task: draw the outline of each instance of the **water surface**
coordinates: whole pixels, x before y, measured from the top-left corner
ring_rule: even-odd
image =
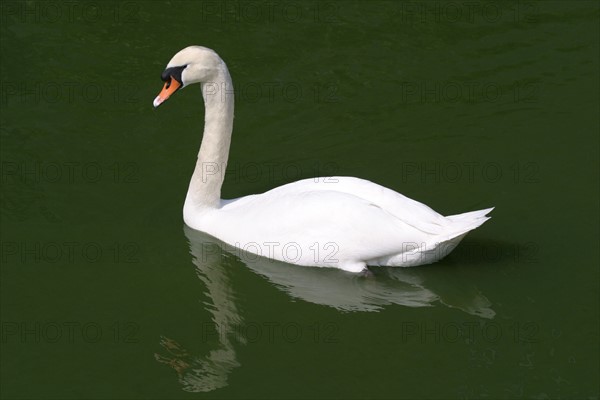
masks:
[[[1,45],[2,281],[2,396],[8,398],[524,398],[598,398],[598,64],[598,4],[594,2],[399,2],[359,1],[321,2],[192,2],[180,1],[68,3],[27,1],[2,3]],[[340,271],[307,269],[256,258],[184,227],[181,210],[201,137],[203,113],[199,88],[182,90],[157,111],[150,105],[161,87],[160,74],[173,53],[192,43],[214,48],[227,63],[236,87],[236,114],[233,141],[223,196],[229,198],[255,193],[301,178],[332,174],[358,176],[385,185],[449,215],[494,206],[493,219],[471,233],[449,257],[431,266],[401,270],[374,268],[372,277],[357,277]]]

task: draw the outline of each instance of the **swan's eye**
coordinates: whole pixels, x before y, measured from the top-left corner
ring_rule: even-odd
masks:
[[[161,74],[161,80],[164,82],[168,82],[172,80],[173,79],[177,80],[180,83],[182,83],[182,74],[183,70],[187,67],[187,63],[186,65],[175,67],[171,67],[164,70]]]

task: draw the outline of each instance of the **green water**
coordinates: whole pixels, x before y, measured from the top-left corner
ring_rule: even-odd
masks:
[[[374,1],[272,2],[5,2],[1,3],[1,321],[1,393],[3,398],[539,398],[598,398],[599,353],[598,348],[599,7],[597,2],[378,2]],[[446,215],[495,206],[492,219],[470,234],[450,256],[435,265],[410,269],[373,268],[373,277],[358,277],[338,271],[303,268],[257,259],[183,227],[182,206],[201,137],[202,105],[199,87],[182,90],[156,111],[151,104],[161,87],[160,74],[173,53],[192,43],[214,48],[228,64],[237,91],[233,144],[222,197],[229,198],[260,192],[293,180],[320,175],[350,175],[372,180],[421,201]]]

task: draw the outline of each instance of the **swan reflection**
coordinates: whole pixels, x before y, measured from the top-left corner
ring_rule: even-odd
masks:
[[[218,338],[218,347],[203,357],[192,356],[182,345],[171,339],[163,337],[160,344],[169,355],[154,354],[157,361],[171,366],[177,373],[184,390],[192,392],[206,392],[227,386],[227,379],[232,370],[240,365],[236,358],[233,340],[244,344],[244,337],[240,335],[233,336],[228,334],[244,323],[236,304],[235,295],[229,277],[231,263],[237,262],[234,258],[222,253],[218,253],[207,247],[206,238],[194,236],[198,233],[185,226],[185,233],[188,238],[191,252],[198,277],[205,283],[207,297],[211,300],[213,304],[207,304],[207,309],[212,315],[212,320],[217,331],[214,337]]]
[[[226,261],[232,257],[241,261],[256,273],[266,278],[278,288],[291,296],[308,302],[332,307],[342,311],[377,311],[388,305],[395,304],[410,307],[426,307],[438,304],[460,309],[470,314],[485,318],[493,318],[495,314],[488,299],[479,292],[476,287],[466,285],[463,279],[452,269],[447,273],[441,273],[439,268],[434,271],[431,267],[415,268],[392,268],[376,267],[371,270],[370,276],[363,276],[331,268],[306,267],[289,264],[257,256],[225,243],[204,233],[185,227],[185,233],[201,277],[203,269],[208,269],[206,265],[217,260]],[[209,269],[225,269],[221,262]],[[209,289],[211,293],[215,290]]]
[[[207,305],[207,310],[211,313],[218,339],[218,346],[203,357],[197,357],[190,354],[179,344],[170,338],[162,337],[161,344],[168,355],[156,355],[157,360],[170,366],[176,371],[185,391],[206,392],[226,386],[229,374],[240,365],[236,357],[235,345],[245,344],[243,335],[231,335],[222,333],[234,332],[245,323],[235,302],[236,296],[229,277],[241,261],[254,272],[266,278],[276,287],[294,298],[348,312],[373,312],[393,304],[409,307],[431,307],[440,305],[461,310],[469,314],[488,319],[496,316],[489,300],[473,285],[469,286],[456,270],[450,268],[446,273],[437,268],[373,268],[370,276],[362,276],[336,269],[296,266],[257,256],[222,242],[208,235],[184,226],[184,232],[189,241],[190,249],[198,276],[205,283],[206,293],[213,303]]]

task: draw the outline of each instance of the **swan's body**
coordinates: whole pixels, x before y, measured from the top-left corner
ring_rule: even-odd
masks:
[[[227,162],[233,123],[233,86],[226,65],[215,52],[204,47],[192,46],[177,53],[169,63],[163,75],[165,87],[154,102],[156,108],[180,87],[200,81],[206,109],[203,140],[184,205],[184,221],[191,228],[205,232],[229,244],[268,258],[306,266],[334,267],[353,272],[360,272],[368,265],[397,266],[414,266],[435,262],[449,253],[467,233],[487,220],[491,208],[448,217],[444,217],[427,206],[372,182],[352,177],[338,177],[307,179],[291,183],[258,195],[253,195],[231,200],[219,199]]]

